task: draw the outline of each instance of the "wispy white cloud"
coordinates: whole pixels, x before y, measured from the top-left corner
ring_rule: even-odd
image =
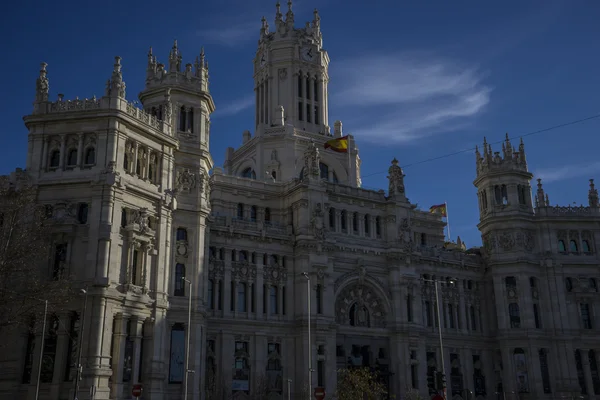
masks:
[[[407,53],[396,55],[373,55],[364,58],[364,62],[356,60],[338,63],[343,66],[333,71],[342,89],[332,100],[348,111],[360,106],[369,114],[369,118],[354,122],[357,128],[352,128],[353,133],[367,139],[377,140],[383,137],[399,142],[407,142],[427,136],[459,129],[471,122],[474,117],[484,110],[490,100],[491,88],[483,82],[485,76],[474,67],[467,67],[457,62],[438,58],[424,54],[412,54]]]
[[[227,102],[222,102],[222,108],[218,103],[216,110],[212,115],[213,118],[216,118],[224,116],[229,116],[237,114],[254,105],[255,97],[254,95],[248,95],[233,101]]]
[[[600,171],[600,162],[592,162],[584,164],[574,164],[560,167],[543,169],[536,171],[535,176],[542,179],[544,183],[549,183],[584,176],[590,174],[596,173]]]
[[[198,33],[204,43],[210,43],[232,47],[248,42],[250,40],[257,40],[259,36],[260,26],[260,17],[259,19],[241,23],[234,23],[222,24],[222,26],[200,30]]]

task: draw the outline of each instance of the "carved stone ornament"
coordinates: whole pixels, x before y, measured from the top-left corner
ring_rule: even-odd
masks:
[[[177,190],[181,192],[181,191],[189,193],[196,185],[196,178],[195,174],[188,169],[184,169],[179,171],[177,175],[176,182]]]
[[[535,241],[534,234],[531,232],[525,232],[523,235],[523,245],[526,251],[530,252],[534,250],[535,245]]]
[[[319,202],[316,206],[311,219],[311,223],[313,230],[314,237],[319,240],[324,240],[326,236],[326,232],[324,224],[324,215],[321,204]]]
[[[36,101],[41,102],[48,101],[49,91],[49,81],[47,77],[47,72],[46,70],[47,64],[42,62],[39,76],[36,83]]]
[[[389,184],[389,195],[392,196],[396,194],[404,195],[405,189],[403,179],[405,176],[401,168],[398,164],[398,160],[394,158],[391,163],[392,164],[388,170],[389,176],[388,174]]]
[[[287,68],[281,68],[278,70],[279,78],[282,81],[286,80],[288,75]]]
[[[263,273],[263,277],[265,282],[275,284],[284,283],[287,279],[287,272],[285,268],[276,263],[272,264],[264,267]]]
[[[512,234],[508,232],[504,232],[499,236],[499,240],[498,241],[501,248],[505,251],[509,251],[513,249],[514,245],[514,239]]]
[[[304,178],[313,177],[320,177],[320,159],[319,150],[316,146],[314,142],[311,142],[309,146],[304,155],[305,163],[303,175]]]
[[[209,279],[223,278],[224,276],[224,262],[223,260],[219,260],[211,259],[209,263]]]
[[[369,286],[365,285],[356,284],[345,287],[338,295],[336,301],[336,319],[339,324],[344,325],[349,325],[353,319],[355,326],[372,327],[377,327],[384,328],[386,325],[386,313],[383,301],[380,298]],[[350,315],[353,311],[354,315]]]
[[[149,225],[148,221],[149,217],[148,209],[146,208],[141,208],[141,209],[135,212],[134,223],[138,225],[140,233],[144,233],[149,229]]]
[[[242,261],[238,262],[234,262],[232,266],[232,277],[234,280],[247,281],[252,281],[256,278],[257,272],[255,264],[249,264],[248,261]]]

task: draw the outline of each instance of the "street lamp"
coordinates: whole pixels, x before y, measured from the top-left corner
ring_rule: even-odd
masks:
[[[291,387],[292,379],[289,379],[288,377],[287,382],[288,396],[288,400],[291,400]]]
[[[312,352],[311,345],[312,347],[311,340],[311,295],[310,278],[307,272],[302,273],[307,280],[307,302],[308,324],[308,373],[309,371],[308,378],[308,399],[311,400],[312,398],[311,391],[312,381],[311,383],[312,375]]]
[[[439,292],[438,285],[439,281],[436,279],[423,279],[424,282],[433,282],[435,287],[436,304],[438,325],[439,341],[440,350],[441,358],[443,385],[443,395],[444,399],[447,399],[447,386],[445,381],[446,377],[446,372],[445,367],[444,356],[443,339],[442,332],[441,315],[441,311],[439,299]],[[450,284],[455,283],[452,279],[446,282]]]
[[[44,300],[45,305],[44,308],[43,324],[41,340],[40,352],[38,370],[37,374],[35,399],[38,400],[39,398],[39,391],[40,387],[41,373],[43,358],[45,335],[45,330],[47,317],[48,305],[48,300]]]
[[[190,347],[190,336],[191,324],[192,302],[192,282],[184,277],[181,278],[184,282],[189,284],[188,303],[188,322],[186,332],[186,359],[185,366],[184,389],[184,400],[187,400],[188,396],[188,388],[189,374],[195,372],[190,370],[189,369]]]
[[[81,360],[82,356],[83,340],[85,321],[85,316],[87,307],[88,293],[87,288],[85,289],[81,289],[80,292],[84,297],[84,302],[80,322],[79,343],[77,363],[76,377],[74,397],[74,400],[78,400],[79,386],[81,378],[82,368]]]

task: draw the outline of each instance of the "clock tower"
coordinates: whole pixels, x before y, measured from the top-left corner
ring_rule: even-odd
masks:
[[[314,10],[312,22],[307,22],[303,28],[294,28],[294,14],[292,10],[292,1],[287,2],[288,9],[285,16],[281,13],[281,5],[277,2],[274,31],[270,31],[267,21],[263,16],[258,49],[254,60],[255,120],[257,134],[261,135],[265,128],[281,124],[294,126],[312,133],[329,134],[328,115],[328,72],[329,56],[322,46],[319,11]],[[283,107],[284,121],[281,121],[280,106]]]

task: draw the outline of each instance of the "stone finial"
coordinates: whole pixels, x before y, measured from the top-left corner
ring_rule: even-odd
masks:
[[[589,190],[588,198],[590,207],[595,207],[595,208],[599,207],[599,198],[598,191],[595,187],[594,183],[594,179],[590,179]]]
[[[337,137],[342,137],[343,135],[343,125],[341,121],[338,120],[334,122],[334,136]]]
[[[126,92],[125,90],[126,88],[125,82],[123,80],[122,73],[121,56],[115,56],[115,62],[113,66],[113,70],[111,78],[107,83],[106,94],[108,96],[114,96],[118,97],[125,98]]]
[[[290,27],[294,25],[294,14],[292,8],[292,0],[288,0],[287,4],[288,6],[288,10],[286,14],[286,18],[285,23]]]
[[[48,64],[43,61],[40,65],[40,69],[39,76],[36,82],[36,102],[43,102],[48,101],[49,91],[49,81],[47,77],[47,73],[46,68]]]
[[[536,200],[536,207],[544,207],[548,206],[548,204],[546,200],[547,198],[546,194],[544,192],[543,186],[541,177],[540,179],[539,177],[537,180],[537,190],[535,198]]]
[[[391,165],[388,170],[389,190],[388,194],[390,198],[394,198],[400,200],[406,200],[405,191],[404,181],[403,180],[405,176],[399,164],[398,160],[395,158],[391,161]]]

